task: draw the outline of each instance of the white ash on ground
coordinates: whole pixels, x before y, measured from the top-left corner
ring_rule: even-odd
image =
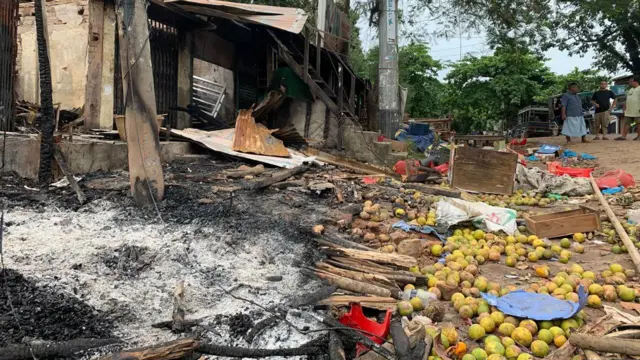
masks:
[[[171,331],[151,328],[152,323],[170,320],[173,303],[172,291],[181,280],[185,282],[188,319],[205,318],[196,331],[203,337],[220,344],[270,348],[299,346],[320,334],[302,335],[281,322],[255,338],[252,344],[247,344],[242,336],[245,329],[232,329],[229,325],[240,326],[245,313],[254,324],[270,315],[252,305],[224,294],[217,286],[235,290],[233,294],[250,299],[268,308],[285,307],[288,298],[315,290],[320,284],[301,275],[298,263],[313,261],[313,246],[309,229],[304,235],[298,230],[311,228],[316,215],[309,215],[306,219],[300,212],[296,215],[281,200],[278,207],[266,206],[264,198],[251,202],[247,195],[233,205],[223,202],[200,207],[217,207],[202,214],[216,218],[179,224],[172,222],[162,223],[133,215],[138,208],[123,206],[121,199],[109,200],[97,199],[74,212],[50,206],[35,208],[11,206],[5,216],[4,258],[6,266],[38,284],[50,285],[107,315],[116,324],[112,334],[125,341],[127,347],[148,345],[177,338]],[[294,316],[287,317],[299,326],[317,326],[313,322]],[[187,209],[194,200],[174,198],[174,205],[178,207],[181,200]],[[282,276],[282,281],[268,281],[267,276]]]

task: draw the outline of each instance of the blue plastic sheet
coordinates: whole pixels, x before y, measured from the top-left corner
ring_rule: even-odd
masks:
[[[497,297],[483,292],[482,296],[490,305],[496,307],[505,314],[521,318],[526,318],[541,321],[547,320],[566,319],[573,317],[587,304],[587,292],[581,284],[578,289],[579,302],[575,302],[567,300],[560,300],[550,295],[546,294],[531,293],[523,290],[519,290],[511,292],[501,297]]]
[[[582,159],[585,160],[594,160],[597,158],[594,156],[586,153],[582,153],[578,156]]]
[[[624,187],[620,186],[612,188],[608,188],[601,190],[602,193],[606,195],[612,195],[623,191],[624,189]]]
[[[406,232],[413,231],[420,232],[426,234],[432,234],[434,235],[443,242],[445,241],[445,237],[440,234],[432,227],[426,225],[422,226],[418,225],[413,225],[401,220],[392,225],[393,228],[398,228]]]
[[[395,135],[396,140],[406,142],[411,142],[415,144],[418,151],[423,152],[431,145],[435,142],[435,135],[432,131],[425,135],[413,135],[405,130],[402,129],[397,131]]]
[[[544,144],[540,146],[537,152],[539,154],[552,154],[559,150],[562,147],[555,145]]]
[[[528,161],[539,161],[539,159],[533,155],[531,155],[525,158]]]
[[[574,151],[569,149],[565,149],[563,152],[563,157],[569,158],[573,157],[577,157],[577,153]]]

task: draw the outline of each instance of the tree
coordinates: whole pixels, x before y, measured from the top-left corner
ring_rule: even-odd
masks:
[[[535,46],[542,51],[553,47],[563,50],[568,50],[570,54],[582,55],[591,50],[595,52],[598,59],[593,66],[613,73],[624,69],[640,75],[640,0],[495,0],[416,0],[414,10],[424,12],[421,7],[427,6],[430,11],[430,22],[440,24],[439,36],[451,36],[457,29],[466,32],[486,30],[491,43],[497,46],[510,39],[527,39],[527,46]]]
[[[532,104],[534,98],[555,79],[550,71],[544,64],[543,58],[538,55],[523,49],[516,51],[510,47],[498,47],[493,55],[480,57],[468,56],[461,61],[453,65],[451,70],[446,77],[448,81],[445,106],[450,109],[455,119],[454,126],[456,130],[464,132],[487,130],[502,130],[504,122],[515,118],[521,108]]]
[[[401,85],[407,87],[408,93],[405,111],[413,117],[436,117],[443,115],[442,106],[442,100],[444,88],[437,77],[437,73],[444,68],[442,63],[432,58],[426,45],[419,43],[412,42],[399,48],[399,80]]]
[[[444,115],[442,104],[442,100],[444,92],[444,87],[437,77],[437,73],[445,67],[442,63],[432,58],[429,53],[429,49],[425,44],[414,42],[408,44],[399,48],[398,58],[399,76],[400,85],[406,87],[408,91],[407,100],[405,108],[405,112],[409,113],[412,117],[435,117]],[[368,51],[366,55],[366,64],[367,70],[364,76],[374,82],[377,82],[377,75],[379,60],[379,48],[376,46]]]
[[[596,91],[599,87],[599,85],[602,80],[606,80],[606,76],[595,70],[579,70],[578,68],[574,68],[570,73],[564,75],[552,74],[547,81],[547,87],[544,88],[540,94],[536,96],[535,101],[546,105],[549,97],[567,92],[567,85],[572,82],[576,82],[579,84],[581,91]]]

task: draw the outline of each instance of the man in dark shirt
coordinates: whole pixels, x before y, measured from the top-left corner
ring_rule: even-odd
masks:
[[[609,124],[610,112],[609,110],[616,107],[616,98],[614,93],[608,89],[607,81],[601,81],[599,90],[595,92],[592,97],[592,102],[595,106],[595,136],[594,140],[599,140],[599,136],[600,128],[602,128],[603,140],[608,140],[607,136],[607,128]],[[610,100],[614,102],[611,104]]]

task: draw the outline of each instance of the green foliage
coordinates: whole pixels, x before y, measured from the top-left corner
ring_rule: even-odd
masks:
[[[432,18],[431,23],[440,25],[438,36],[450,37],[462,31],[467,33],[485,31],[493,45],[500,45],[511,39],[527,39],[527,45],[543,51],[552,48],[567,50],[572,54],[584,54],[589,51],[594,51],[596,55],[595,67],[612,72],[625,71],[640,73],[640,0],[551,0],[415,0],[413,11],[423,15],[425,6]]]
[[[429,49],[425,44],[412,42],[407,45],[401,47],[399,51],[399,80],[401,85],[407,87],[408,91],[407,101],[405,111],[413,117],[435,117],[443,115],[442,100],[444,93],[444,87],[437,78],[437,72],[443,69],[443,63],[433,59],[429,53]]]
[[[522,49],[507,48],[497,48],[493,55],[478,57],[468,56],[452,66],[452,70],[447,74],[446,78],[449,82],[445,103],[445,107],[450,108],[455,119],[454,125],[457,130],[463,132],[487,130],[502,130],[505,121],[515,118],[520,108],[531,105],[533,98],[541,93],[543,89],[551,85],[550,81],[554,76],[545,65],[542,57]]]
[[[429,53],[429,49],[425,44],[414,42],[408,44],[400,47],[398,57],[399,79],[401,86],[406,87],[408,91],[407,101],[405,111],[413,117],[435,117],[443,115],[442,101],[444,93],[444,85],[437,79],[437,72],[443,69],[444,65],[440,62],[432,58]],[[366,77],[375,82],[377,81],[377,71],[379,63],[379,48],[376,46],[369,51],[366,55],[366,62],[367,68]]]
[[[567,87],[570,82],[578,82],[581,91],[596,91],[599,87],[600,82],[603,80],[608,80],[606,76],[602,74],[597,70],[579,70],[578,68],[574,68],[570,73],[563,75],[554,74],[550,77],[548,86],[541,91],[542,92],[535,97],[536,102],[546,105],[549,97],[567,92]]]

